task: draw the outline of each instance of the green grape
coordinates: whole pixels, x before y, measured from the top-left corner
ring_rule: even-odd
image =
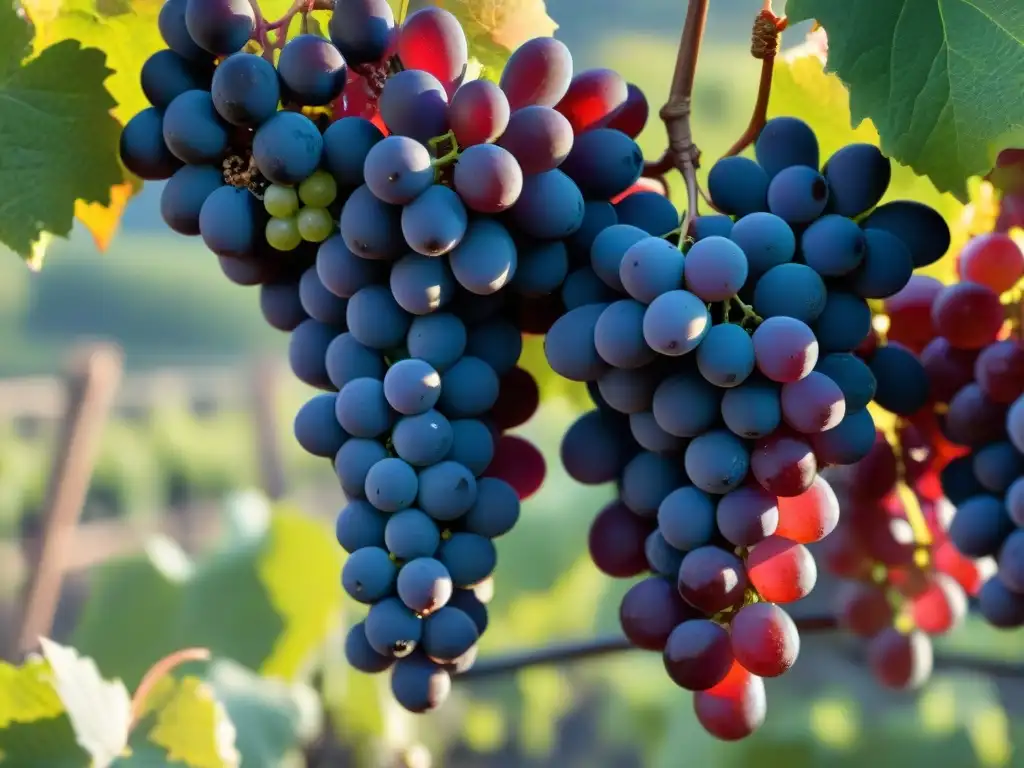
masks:
[[[330,236],[334,228],[334,221],[329,212],[324,208],[304,207],[298,215],[298,231],[301,235],[302,239],[316,243],[322,242]]]
[[[265,209],[271,216],[284,219],[295,215],[299,208],[299,197],[294,188],[281,185],[273,184],[265,190],[263,201]]]
[[[337,197],[337,183],[331,174],[323,170],[318,170],[299,184],[298,191],[299,197],[305,205],[317,208],[327,208]]]
[[[267,242],[270,246],[280,251],[292,251],[300,245],[302,239],[298,217],[285,218],[274,217],[269,220],[266,226],[265,234]]]

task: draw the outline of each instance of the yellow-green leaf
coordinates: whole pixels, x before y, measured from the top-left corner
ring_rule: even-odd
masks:
[[[317,647],[330,630],[332,623],[338,620],[342,597],[340,582],[340,557],[335,541],[326,528],[316,520],[293,511],[278,509],[272,519],[266,545],[259,560],[258,571],[271,603],[282,620],[283,628],[271,655],[260,668],[265,675],[292,678],[308,663],[310,649]]]
[[[50,681],[50,666],[41,658],[33,657],[27,660],[23,666],[17,667],[5,662],[0,662],[0,729],[4,729],[14,723],[27,723],[37,720],[56,717],[63,713],[64,709],[60,699]]]
[[[236,731],[222,704],[218,701],[209,685],[197,677],[184,677],[176,684],[173,692],[156,714],[154,724],[148,735],[149,741],[166,750],[168,760],[181,762],[192,768],[233,768],[241,763],[235,744]]]

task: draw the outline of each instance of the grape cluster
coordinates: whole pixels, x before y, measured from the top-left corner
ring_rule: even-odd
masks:
[[[202,238],[232,282],[259,287],[262,312],[271,325],[290,334],[289,363],[297,378],[320,391],[295,415],[295,437],[307,452],[332,461],[348,502],[337,517],[344,589],[369,611],[348,633],[345,650],[352,667],[371,674],[390,670],[393,695],[409,711],[429,711],[446,699],[453,676],[470,668],[486,623],[498,538],[511,530],[546,472],[540,451],[510,431],[529,420],[539,403],[538,383],[519,365],[524,334],[545,335],[545,354],[554,373],[587,384],[596,407],[571,426],[562,444],[563,464],[580,483],[616,482],[619,497],[595,518],[588,541],[597,567],[616,578],[643,576],[620,605],[623,630],[633,644],[663,653],[669,677],[694,694],[698,719],[716,737],[737,740],[755,731],[767,714],[763,678],[784,674],[800,651],[797,625],[782,607],[809,594],[818,576],[808,543],[836,541],[826,562],[891,608],[845,622],[864,635],[871,620],[880,676],[892,685],[913,683],[926,653],[891,610],[895,593],[923,633],[944,631],[960,614],[964,591],[978,592],[994,624],[1024,622],[1024,549],[1008,520],[1020,521],[1022,423],[1019,341],[998,336],[1003,317],[998,295],[1011,270],[1004,240],[960,261],[966,282],[949,288],[911,273],[938,260],[950,246],[949,230],[935,210],[907,200],[879,204],[890,182],[890,162],[870,144],[849,144],[822,163],[810,127],[793,117],[770,120],[756,141],[755,158],[727,157],[711,168],[707,188],[717,213],[695,217],[686,232],[661,180],[642,179],[644,160],[635,140],[650,115],[645,94],[609,69],[574,72],[570,52],[554,38],[531,39],[514,52],[497,82],[466,79],[469,45],[455,16],[430,6],[397,23],[387,0],[336,0],[326,36],[305,34],[267,46],[266,26],[242,0],[167,0],[158,20],[167,47],[144,63],[141,84],[150,104],[121,133],[125,167],[144,179],[167,179],[160,210],[174,232]],[[858,480],[851,513],[840,522],[839,503],[819,469],[850,465]],[[904,488],[911,488],[931,527],[931,548],[899,538],[910,519]],[[900,418],[896,439],[878,437],[870,401]],[[885,339],[872,328],[871,300],[883,300],[892,323]],[[981,587],[988,558],[1000,546],[1000,576]],[[943,493],[962,507],[950,527]],[[965,497],[964,461],[973,484]]]
[[[949,540],[949,528],[954,510],[939,488],[938,473],[952,455],[934,423],[917,416],[898,420],[893,434],[877,431],[875,444],[867,456],[849,468],[844,479],[845,502],[840,526],[822,543],[820,557],[825,569],[844,580],[836,605],[838,626],[866,640],[870,670],[881,684],[893,689],[910,689],[922,685],[930,675],[933,658],[931,637],[946,634],[960,624],[967,612],[967,595],[976,595],[993,565],[989,560],[965,558]],[[921,423],[931,423],[937,433],[924,432]]]
[[[928,327],[934,335],[920,354],[932,382],[933,400],[940,409],[944,438],[965,449],[945,466],[941,474],[941,488],[957,510],[950,527],[949,539],[968,558],[997,558],[998,573],[984,584],[978,595],[981,614],[997,628],[1024,627],[1024,501],[1024,344],[1021,337],[1020,290],[1024,272],[1024,254],[1016,243],[1004,233],[988,233],[971,239],[958,255],[959,282],[938,288],[920,302],[929,311]]]
[[[938,213],[902,200],[878,206],[890,179],[890,163],[872,145],[850,145],[838,151],[819,169],[819,148],[812,130],[798,119],[777,117],[766,125],[755,145],[756,159],[729,156],[712,167],[707,185],[718,215],[697,218],[682,248],[642,228],[621,222],[600,231],[590,248],[591,291],[579,298],[564,285],[566,311],[544,340],[548,361],[557,374],[588,383],[597,408],[579,419],[564,437],[561,458],[571,476],[583,483],[618,482],[618,499],[599,513],[590,531],[590,552],[599,569],[620,579],[653,573],[629,589],[621,605],[622,628],[634,645],[663,652],[667,673],[679,686],[693,691],[698,720],[720,739],[739,739],[755,731],[767,713],[763,678],[781,675],[795,662],[800,647],[797,624],[781,606],[804,598],[816,584],[816,564],[806,545],[826,538],[839,522],[839,502],[819,468],[857,463],[873,450],[876,426],[866,407],[875,398],[879,366],[853,353],[871,334],[870,300],[891,297],[906,286],[914,268],[937,261],[949,246],[949,232]]]

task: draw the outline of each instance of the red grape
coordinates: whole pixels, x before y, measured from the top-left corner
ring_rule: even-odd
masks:
[[[434,76],[443,84],[450,96],[465,75],[468,60],[468,46],[465,34],[457,18],[447,10],[433,6],[428,6],[413,13],[404,21],[397,37],[397,54],[405,69],[422,70]]]
[[[787,424],[797,431],[806,434],[820,433],[836,427],[846,414],[846,404],[844,396],[839,386],[824,374],[813,371],[798,381],[786,383],[781,388],[781,402],[783,417]]]
[[[649,117],[649,104],[642,90],[630,82],[627,86],[628,91],[626,102],[620,107],[607,127],[620,131],[635,139],[643,130]]]
[[[505,480],[516,490],[521,500],[529,498],[542,486],[546,471],[546,464],[540,451],[530,442],[517,436],[505,435],[496,442],[494,458],[483,475]]]
[[[881,516],[867,527],[862,533],[861,540],[865,550],[871,558],[885,565],[893,567],[909,565],[913,562],[916,547],[913,528],[904,517]]]
[[[804,545],[777,535],[766,539],[752,548],[746,558],[747,573],[750,583],[766,601],[778,603],[790,603],[805,597],[812,591],[817,579],[817,568],[813,557]]]
[[[1024,196],[1019,189],[1014,192],[1003,195],[1000,204],[1000,209],[995,228],[999,232],[1005,233],[1014,228],[1024,228]]]
[[[959,254],[958,269],[961,280],[977,283],[986,286],[998,294],[1010,291],[1024,276],[1024,253],[1014,240],[1007,235],[999,232],[980,234],[968,241]]]
[[[965,618],[967,611],[967,598],[964,590],[953,577],[943,573],[930,574],[926,589],[912,600],[912,611],[916,626],[930,635],[944,634],[959,625]]]
[[[801,494],[793,497],[783,497],[778,499],[779,521],[775,534],[806,545],[820,541],[830,534],[838,524],[840,516],[840,509],[838,500],[828,481],[819,475],[815,477],[811,487]]]
[[[737,546],[750,546],[759,542],[776,532],[779,518],[778,499],[755,484],[748,484],[724,495],[718,502],[716,510],[716,517],[719,530],[728,541]]]
[[[662,651],[665,647],[669,637],[678,626],[696,617],[696,612],[682,600],[673,583],[656,575],[634,584],[623,597],[620,606],[620,621],[624,634],[634,646],[651,651]]]
[[[565,95],[555,108],[569,120],[576,135],[591,129],[607,126],[628,98],[628,85],[618,73],[608,69],[593,69],[582,72],[574,77]]]
[[[768,317],[752,334],[757,369],[771,380],[780,383],[794,382],[805,377],[814,369],[819,357],[819,346],[815,335],[806,324],[795,318],[784,316]]]
[[[948,403],[956,393],[974,379],[974,363],[978,356],[978,350],[966,350],[954,348],[946,338],[938,337],[929,342],[920,355],[920,361],[928,376],[930,396],[935,403]]]
[[[867,576],[871,569],[871,563],[851,525],[847,523],[841,525],[821,543],[819,551],[825,569],[836,576],[848,578],[861,578]]]
[[[694,696],[694,709],[699,722],[706,731],[717,738],[728,741],[735,741],[751,735],[764,723],[767,712],[767,698],[763,680],[749,672],[736,661],[725,678],[710,690],[697,692]]]
[[[670,634],[664,646],[663,661],[669,677],[682,688],[693,691],[707,690],[723,681],[734,664],[729,632],[719,624],[706,619],[693,619],[679,624]]]
[[[940,292],[932,307],[932,320],[938,334],[947,339],[953,347],[963,349],[980,349],[995,341],[1004,323],[1004,311],[998,295],[986,286],[970,282],[961,282],[946,287]]]
[[[988,399],[996,403],[1011,404],[1024,392],[1024,344],[1019,340],[1007,340],[996,342],[984,348],[978,356],[974,366],[974,376],[978,384]]]
[[[811,446],[804,440],[781,433],[776,433],[757,443],[751,455],[750,467],[754,476],[764,489],[777,496],[784,497],[798,496],[810,488],[817,473],[817,462]]]
[[[862,637],[871,638],[892,624],[894,616],[893,609],[884,590],[873,584],[853,582],[844,583],[838,599],[839,607],[837,615],[840,626],[847,631]]]
[[[645,541],[656,526],[655,521],[640,518],[619,501],[606,506],[595,518],[591,526],[588,540],[591,557],[597,568],[604,573],[615,578],[629,578],[649,570],[645,550]]]
[[[866,457],[852,466],[850,470],[851,477],[850,492],[853,497],[859,500],[878,500],[891,492],[898,482],[898,464],[894,450],[882,432],[876,432],[875,443]]]
[[[977,383],[972,383],[960,390],[951,401],[946,415],[944,432],[949,439],[963,446],[980,446],[1002,439],[1005,432],[1005,420],[1007,408],[1004,404],[995,403],[987,397]]]
[[[535,105],[553,107],[561,101],[571,84],[573,67],[572,56],[565,44],[551,37],[539,37],[527,41],[516,50],[505,64],[500,80],[500,86],[508,98],[509,106],[513,112],[523,107]]]
[[[927,635],[919,631],[904,634],[891,627],[886,629],[870,640],[868,647],[868,659],[869,665],[879,682],[888,687],[901,690],[917,688],[927,680],[931,673],[933,665],[933,650],[931,642]]]
[[[772,603],[762,602],[744,606],[737,613],[731,623],[731,643],[735,658],[747,670],[761,677],[776,677],[787,671],[796,661],[800,648],[800,637],[796,624],[786,611]]]
[[[497,427],[503,430],[513,429],[526,423],[536,412],[539,405],[539,388],[532,374],[521,368],[516,367],[502,377],[500,381],[499,396],[492,409],[492,415]]]
[[[678,572],[678,588],[681,595],[690,604],[709,616],[739,605],[743,600],[748,581],[743,562],[731,553],[713,546],[704,546],[691,551],[684,556]]]
[[[932,306],[936,298],[943,288],[943,284],[935,278],[924,275],[913,275],[905,287],[897,293],[884,301],[884,308],[890,319],[890,326],[887,332],[888,341],[900,343],[916,353],[920,352],[935,336],[931,315]]]
[[[510,109],[504,93],[490,81],[481,79],[468,82],[459,87],[452,98],[449,109],[450,126],[460,148],[496,141],[504,132],[508,125],[510,117]]]

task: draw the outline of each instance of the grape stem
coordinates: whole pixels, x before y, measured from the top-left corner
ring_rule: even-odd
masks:
[[[255,19],[255,27],[252,39],[261,45],[263,57],[273,63],[274,51],[282,48],[287,40],[287,31],[294,17],[300,13],[306,15],[314,11],[332,10],[334,6],[334,0],[294,0],[286,12],[279,18],[272,21],[265,19],[259,5],[259,0],[249,0]],[[276,32],[275,39],[271,42],[269,34],[272,30]]]
[[[687,194],[687,208],[682,220],[680,229],[683,234],[679,241],[682,245],[698,210],[700,196],[695,172],[699,166],[700,152],[694,143],[690,119],[692,110],[691,103],[696,67],[707,18],[709,0],[689,0],[671,87],[666,104],[661,108],[659,115],[665,125],[668,138],[668,148],[658,160],[645,165],[643,175],[652,178],[661,176],[673,168],[680,172],[685,182]]]
[[[885,430],[884,435],[892,450],[896,462],[898,482],[896,488],[899,499],[903,506],[905,516],[912,529],[915,544],[921,548],[931,547],[932,539],[926,518],[917,497],[906,482],[907,473],[905,459],[899,434],[903,420],[898,418],[892,428]]]
[[[409,7],[409,0],[401,0],[401,3],[397,17],[397,23],[400,27],[405,21],[408,15]]]
[[[739,325],[746,328],[748,324],[756,326],[764,321],[752,307],[741,300],[737,295],[724,301],[725,308],[724,311],[728,322],[732,306],[735,306],[741,310],[743,316],[740,321]]]
[[[761,71],[757,95],[751,119],[748,125],[741,136],[725,154],[726,157],[740,154],[755,141],[767,121],[767,113],[773,79],[774,65],[779,46],[779,35],[787,27],[787,18],[774,15],[769,0],[754,20],[751,43],[751,56],[761,60]]]
[[[435,174],[435,180],[439,182],[443,179],[444,170],[458,160],[461,153],[458,142],[452,130],[445,134],[429,139],[428,144],[432,152],[437,156],[430,162]]]
[[[535,667],[576,662],[639,649],[620,634],[613,634],[589,640],[559,643],[532,650],[512,653],[482,660],[465,672],[455,677],[457,681],[471,681],[496,677]],[[960,670],[999,677],[1024,678],[1024,664],[1017,664],[956,653],[936,653],[934,657],[935,670]],[[803,634],[832,631],[839,629],[833,616],[822,615],[795,619],[798,629]],[[863,663],[864,655],[851,650],[847,655],[853,661]]]

